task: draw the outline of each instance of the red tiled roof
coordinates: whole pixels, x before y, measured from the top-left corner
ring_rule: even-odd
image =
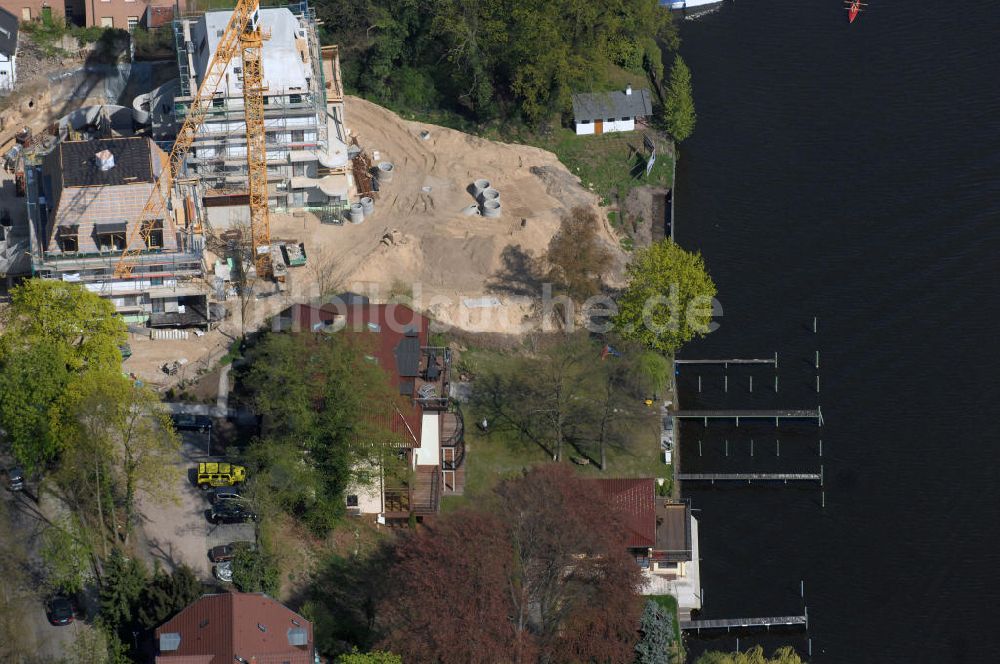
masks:
[[[155,631],[157,639],[163,634],[176,633],[180,635],[180,644],[176,650],[157,653],[156,664],[233,664],[237,656],[257,664],[311,664],[313,660],[313,642],[312,623],[266,595],[253,593],[224,593],[201,597]],[[289,643],[289,629],[306,629],[307,645],[294,646]]]
[[[602,494],[620,511],[627,536],[626,547],[631,548],[652,548],[656,543],[655,481],[653,478],[633,478],[611,479],[596,478],[588,480],[597,484]]]

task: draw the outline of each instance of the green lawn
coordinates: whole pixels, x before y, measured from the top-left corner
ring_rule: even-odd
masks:
[[[583,186],[597,193],[606,205],[616,198],[622,202],[633,187],[648,185],[660,187],[670,187],[672,179],[674,165],[670,142],[654,130],[606,134],[598,136],[577,136],[573,129],[559,128],[546,137],[529,137],[524,141],[555,153],[559,159],[571,172],[580,177]],[[644,133],[654,140],[658,158],[647,178],[645,171],[648,154],[643,144]]]
[[[677,599],[673,596],[669,595],[656,595],[652,596],[645,596],[644,599],[653,600],[663,608],[666,612],[672,616],[676,641],[680,642],[681,633],[679,623]]]
[[[465,460],[466,476],[464,496],[446,497],[442,499],[442,511],[446,512],[479,502],[503,479],[516,476],[525,469],[552,461],[539,446],[519,440],[514,434],[504,431],[496,431],[484,436],[473,424],[477,419],[474,414],[466,413],[467,428],[465,433],[467,449]],[[649,417],[637,422],[633,429],[633,437],[626,447],[609,447],[607,454],[608,469],[603,472],[595,465],[580,466],[570,461],[577,453],[571,448],[564,450],[564,462],[574,468],[580,475],[588,477],[667,477],[667,490],[669,490],[673,474],[671,466],[663,464],[658,441],[658,419],[654,410],[650,409]]]

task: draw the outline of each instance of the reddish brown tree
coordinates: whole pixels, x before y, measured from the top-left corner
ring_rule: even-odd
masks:
[[[515,661],[514,630],[508,616],[507,583],[512,570],[512,562],[503,521],[494,515],[464,510],[439,520],[414,535],[401,538],[394,550],[395,559],[385,585],[387,595],[380,604],[378,614],[385,631],[382,645],[387,649],[400,654],[406,662],[440,662],[444,664],[470,664]]]
[[[632,662],[637,638],[639,569],[623,547],[623,535],[611,506],[579,481],[566,466],[552,463],[500,484],[492,512],[465,511],[440,518],[435,524],[399,541],[379,614],[384,632],[383,646],[402,655],[405,661],[474,662]]]

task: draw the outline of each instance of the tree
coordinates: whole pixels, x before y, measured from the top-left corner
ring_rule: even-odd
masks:
[[[169,619],[202,595],[205,589],[189,566],[182,564],[169,573],[157,567],[149,584],[144,588],[138,612],[138,623],[146,629],[152,629]]]
[[[0,339],[0,356],[5,357],[12,353],[37,344],[55,347],[65,351],[64,356],[70,370],[77,370],[85,366],[91,369],[120,369],[121,355],[118,347],[127,341],[125,322],[115,313],[114,304],[76,284],[55,280],[29,279],[11,291],[11,305],[3,317],[4,331]]]
[[[382,651],[375,651],[368,653],[360,653],[355,648],[354,652],[341,655],[336,659],[336,664],[403,664],[402,658],[398,655],[393,653]]]
[[[635,664],[670,664],[669,650],[674,641],[674,628],[672,616],[664,611],[658,603],[652,600],[647,600],[640,622],[640,630],[642,637],[635,648],[636,654]]]
[[[787,646],[777,649],[770,658],[766,657],[761,646],[757,646],[744,652],[737,652],[729,653],[714,651],[705,652],[696,660],[696,664],[802,664],[802,660],[792,647]]]
[[[167,497],[177,473],[173,465],[180,444],[168,415],[162,408],[157,394],[148,388],[137,385],[121,374],[101,371],[88,371],[70,384],[57,407],[58,429],[65,440],[81,449],[92,449],[99,465],[102,454],[115,477],[116,497],[124,512],[123,542],[127,542],[134,525],[136,492],[141,490],[155,497]],[[89,472],[89,467],[81,468],[80,472]]]
[[[140,560],[126,557],[117,547],[108,558],[104,560],[104,572],[99,589],[100,622],[107,630],[109,635],[117,636],[124,644],[133,643],[132,631],[138,631],[139,627],[137,620],[138,611],[144,588],[148,580],[147,570]]]
[[[708,333],[712,315],[712,301],[716,293],[716,286],[707,272],[701,254],[685,251],[668,238],[636,252],[626,271],[627,285],[618,303],[620,309],[614,319],[615,326],[624,338],[635,340],[660,353],[669,355],[696,336],[702,336]]]
[[[600,223],[592,208],[576,207],[562,216],[559,232],[550,241],[546,258],[550,265],[549,278],[559,291],[578,301],[582,301],[601,292],[601,276],[607,272],[611,264],[612,254],[601,240],[598,234]]]
[[[635,364],[635,370],[642,389],[646,395],[655,396],[662,395],[670,384],[671,363],[661,354],[651,351],[647,351],[640,354]]]
[[[262,592],[272,596],[276,596],[280,586],[280,571],[275,556],[265,551],[251,549],[247,547],[241,547],[236,553],[232,563],[233,577],[233,584],[242,592]]]
[[[58,438],[53,434],[49,410],[62,394],[70,378],[64,347],[55,344],[37,343],[0,357],[0,426],[6,433],[14,456],[29,474],[36,474],[57,458],[61,446]]]
[[[682,57],[678,53],[675,57],[670,74],[670,79],[664,103],[664,118],[667,129],[677,142],[681,142],[685,140],[693,133],[697,118],[693,98],[690,71]]]
[[[72,518],[64,518],[61,522],[47,526],[43,534],[39,553],[46,567],[46,584],[53,590],[68,594],[76,594],[83,590],[89,565],[90,548],[88,543],[80,536],[80,528]]]
[[[385,633],[381,645],[401,654],[405,661],[476,662],[592,661],[632,662],[637,634],[639,569],[625,551],[623,535],[611,506],[588,489],[565,465],[549,464],[501,484],[495,492],[496,509],[470,510],[446,515],[401,540],[395,545],[377,617]]]
[[[324,534],[345,511],[344,492],[349,484],[370,481],[362,469],[370,467],[391,469],[399,463],[394,454],[399,445],[393,434],[372,412],[390,409],[400,401],[383,370],[365,358],[370,355],[375,333],[344,331],[331,335],[308,332],[267,334],[246,352],[247,363],[239,376],[239,384],[262,421],[260,442],[251,447],[247,461],[281,506],[307,523],[316,534]]]

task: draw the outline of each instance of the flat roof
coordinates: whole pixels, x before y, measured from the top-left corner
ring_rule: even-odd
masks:
[[[304,29],[297,18],[288,8],[260,8],[260,20],[263,30],[270,33],[270,39],[264,41],[262,51],[262,68],[268,95],[308,92],[311,68],[303,59],[303,51],[309,58]],[[207,35],[208,49],[204,57],[200,57],[197,68],[199,83],[203,78],[211,57],[215,52],[231,17],[233,11],[215,11],[205,13],[198,23],[199,29]],[[242,97],[242,84],[236,71],[237,66],[242,72],[242,64],[238,54],[228,65],[221,86],[225,86],[226,95],[232,97]]]

